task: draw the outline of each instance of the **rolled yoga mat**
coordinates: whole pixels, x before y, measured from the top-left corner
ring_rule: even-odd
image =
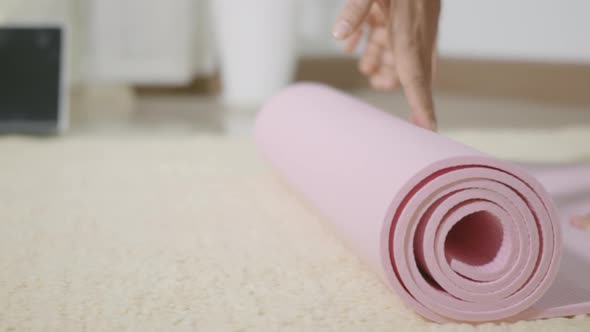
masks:
[[[463,322],[508,321],[590,313],[590,273],[588,261],[562,249],[562,238],[557,211],[551,198],[540,182],[521,168],[491,157],[436,133],[424,130],[328,87],[315,84],[297,84],[271,98],[256,120],[255,136],[258,147],[280,175],[330,222],[349,245],[407,304],[424,317],[437,322],[459,321]],[[567,256],[568,266],[559,264]]]

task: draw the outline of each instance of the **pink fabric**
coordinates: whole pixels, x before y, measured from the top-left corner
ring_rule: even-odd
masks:
[[[258,116],[255,132],[257,144],[266,157],[287,182],[323,214],[349,244],[409,306],[428,319],[439,322],[456,321],[474,322],[525,319],[590,313],[590,234],[565,226],[566,242],[576,243],[563,247],[560,217],[552,199],[539,181],[521,167],[498,160],[432,132],[421,129],[334,90],[317,84],[297,84],[272,98]],[[549,189],[561,194],[567,193],[568,171],[560,174],[538,166],[535,170]],[[578,174],[590,180],[590,169],[581,167]]]

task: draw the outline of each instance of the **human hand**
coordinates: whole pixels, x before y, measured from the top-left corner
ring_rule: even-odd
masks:
[[[349,53],[354,50],[365,33],[367,34],[367,44],[359,63],[360,71],[369,78],[371,86],[380,90],[393,90],[401,85],[411,109],[411,121],[417,125],[430,130],[436,130],[436,122],[432,89],[433,68],[436,39],[440,9],[440,0],[349,0],[337,21],[333,31],[334,36],[338,39],[346,41],[346,49]]]

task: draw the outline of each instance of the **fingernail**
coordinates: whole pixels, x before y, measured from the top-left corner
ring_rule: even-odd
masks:
[[[334,37],[338,39],[343,39],[347,37],[351,32],[352,30],[351,26],[347,21],[343,20],[339,20],[335,25],[332,32]]]
[[[437,123],[432,120],[418,116],[412,114],[411,118],[412,122],[416,125],[423,128],[434,132],[437,131]]]

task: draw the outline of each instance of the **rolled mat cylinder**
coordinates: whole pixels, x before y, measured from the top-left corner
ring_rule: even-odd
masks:
[[[255,130],[256,145],[282,177],[329,221],[349,245],[407,304],[424,317],[437,322],[475,322],[530,319],[590,312],[590,291],[577,283],[567,281],[568,273],[560,273],[560,261],[563,255],[561,231],[556,208],[544,187],[523,169],[496,159],[430,131],[424,130],[328,87],[308,83],[294,85],[272,98],[258,115]]]

